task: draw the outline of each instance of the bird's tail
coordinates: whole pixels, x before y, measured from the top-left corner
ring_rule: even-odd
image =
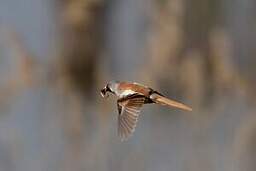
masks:
[[[156,103],[158,104],[165,105],[170,106],[168,107],[173,107],[189,111],[193,111],[191,110],[193,109],[181,103],[167,98],[161,95],[156,93],[153,93],[150,95],[150,99]]]

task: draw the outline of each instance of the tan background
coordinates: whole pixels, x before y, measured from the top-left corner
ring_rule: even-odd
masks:
[[[53,1],[47,0],[0,0],[0,170],[7,171],[72,171],[92,170],[111,171],[141,170],[154,171],[164,171],[168,170],[183,171],[254,171],[256,167],[256,107],[255,75],[256,57],[256,4],[254,0],[193,0],[57,0]],[[154,105],[148,105],[144,107],[135,133],[129,141],[121,143],[117,135],[117,118],[116,99],[112,97],[106,100],[100,97],[99,90],[110,80],[129,80],[148,85],[175,99],[183,102],[193,107],[193,112],[189,113]]]

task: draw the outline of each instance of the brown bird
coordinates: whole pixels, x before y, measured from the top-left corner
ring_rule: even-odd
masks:
[[[110,81],[101,91],[101,95],[104,97],[108,97],[108,93],[114,94],[118,97],[117,104],[119,116],[118,114],[118,134],[122,141],[127,139],[131,136],[135,129],[139,114],[143,105],[146,104],[154,103],[171,107],[173,107],[189,111],[193,109],[185,105],[176,101],[170,99],[149,87],[136,83],[122,82],[114,81]]]

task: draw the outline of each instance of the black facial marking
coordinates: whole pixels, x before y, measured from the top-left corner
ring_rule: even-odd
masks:
[[[113,92],[109,87],[109,85],[106,86],[106,91]]]

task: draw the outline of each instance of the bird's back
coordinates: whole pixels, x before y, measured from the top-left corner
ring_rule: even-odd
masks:
[[[151,89],[143,85],[137,83],[121,82],[119,85],[119,90],[121,95],[123,96],[135,93],[138,93],[143,95],[147,97],[148,95],[149,97],[149,94],[151,90]]]

